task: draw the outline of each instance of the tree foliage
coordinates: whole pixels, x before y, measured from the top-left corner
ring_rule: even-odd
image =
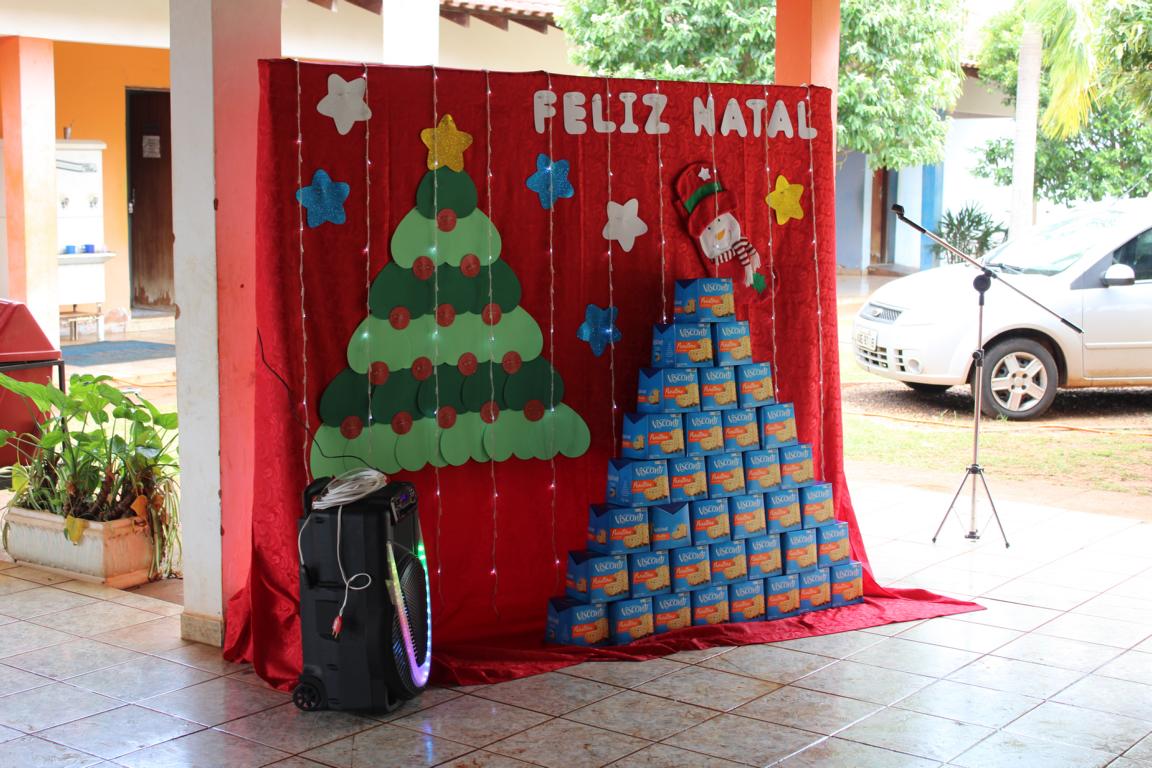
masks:
[[[943,154],[947,112],[959,96],[962,78],[959,66],[959,44],[962,15],[959,0],[841,0],[841,63],[839,80],[838,143],[841,150],[868,153],[874,166],[895,168],[938,162]],[[571,0],[558,20],[574,45],[574,59],[597,75],[754,83],[771,83],[774,74],[775,3],[770,0]]]

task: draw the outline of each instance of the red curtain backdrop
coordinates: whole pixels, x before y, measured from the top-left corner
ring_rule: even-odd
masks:
[[[293,684],[300,668],[296,534],[310,442],[303,426],[318,427],[317,403],[325,387],[347,364],[347,344],[366,313],[368,282],[389,260],[389,241],[399,221],[413,208],[429,155],[419,136],[448,113],[474,141],[464,154],[464,168],[479,189],[479,208],[490,217],[504,241],[501,255],[522,283],[521,305],[541,325],[547,356],[565,383],[564,401],[582,416],[591,431],[591,448],[579,458],[556,457],[553,462],[520,459],[442,468],[438,480],[432,468],[396,476],[416,483],[432,581],[434,683],[469,684],[502,680],[596,658],[647,658],[679,649],[768,641],[962,612],[978,607],[919,591],[884,591],[871,576],[843,472],[836,316],[833,130],[828,89],[661,82],[560,76],[269,61],[263,63],[258,185],[257,313],[264,358],[256,377],[256,454],[250,582],[228,603],[226,658],[251,661],[259,675],[281,688]],[[761,254],[767,287],[762,294],[741,285],[742,270],[733,260],[718,269],[737,283],[738,313],[752,322],[754,358],[774,364],[778,400],[794,402],[801,441],[813,443],[817,477],[833,483],[838,517],[852,524],[853,555],[865,563],[866,604],[775,622],[694,628],[614,649],[557,648],[542,644],[547,598],[562,593],[566,551],[584,548],[588,504],[604,501],[606,468],[623,413],[634,410],[638,370],[649,363],[652,324],[672,315],[673,280],[709,274],[674,205],[676,175],[695,160],[713,167],[735,197],[741,230]],[[320,169],[349,186],[344,223],[302,227],[294,193]],[[340,135],[332,118],[316,111],[333,73],[348,81],[365,76],[370,117]],[[551,218],[526,183],[540,154],[569,161],[575,196],[556,201]],[[605,306],[617,305],[622,339],[599,358],[575,335],[589,303]],[[647,229],[629,253],[605,240],[606,203],[636,198]],[[804,215],[781,224],[764,200],[781,176],[804,187],[799,201]],[[563,93],[584,93],[587,131],[575,135],[564,130]],[[660,117],[669,131],[655,136],[644,131],[650,113],[642,95],[659,93],[668,102]],[[556,114],[537,132],[532,98],[543,89],[557,94]],[[694,132],[694,99],[705,105],[710,94],[715,104],[716,134]],[[592,95],[600,93],[618,130],[599,133],[593,125]],[[624,133],[621,93],[635,93],[635,133]],[[769,139],[764,128],[779,100],[790,125]],[[720,130],[726,107],[740,111],[747,133]],[[768,102],[756,121],[749,99]],[[816,135],[805,139],[800,109]]]

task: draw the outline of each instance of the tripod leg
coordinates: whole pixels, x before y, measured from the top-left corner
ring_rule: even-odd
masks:
[[[937,529],[932,538],[932,543],[935,543],[948,517],[952,512],[958,499],[960,494],[963,490],[968,478],[967,473],[962,480],[947,509],[943,516]]]
[[[1008,540],[989,488],[983,473],[981,471],[980,478],[991,507],[994,517],[1001,532],[1006,548],[1010,547]]]

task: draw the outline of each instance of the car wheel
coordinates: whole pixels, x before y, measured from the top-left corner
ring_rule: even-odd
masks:
[[[1011,420],[1026,420],[1039,417],[1047,411],[1055,398],[1058,380],[1057,366],[1052,355],[1043,345],[1028,339],[1007,339],[994,345],[986,351],[982,380],[983,388],[982,412],[990,416],[1002,416]]]
[[[931,395],[940,394],[951,388],[951,385],[944,385],[915,382],[903,382],[907,387],[920,394]]]

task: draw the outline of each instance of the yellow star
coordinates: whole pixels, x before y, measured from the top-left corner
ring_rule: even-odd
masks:
[[[473,142],[472,135],[458,130],[451,115],[445,114],[441,119],[437,127],[421,130],[421,140],[428,148],[427,168],[433,171],[442,165],[458,172],[463,170],[463,153]]]
[[[804,218],[804,210],[799,202],[804,190],[803,185],[790,183],[785,176],[781,175],[777,179],[775,189],[766,196],[765,200],[771,209],[775,210],[778,225],[782,225],[794,218],[799,220]]]

